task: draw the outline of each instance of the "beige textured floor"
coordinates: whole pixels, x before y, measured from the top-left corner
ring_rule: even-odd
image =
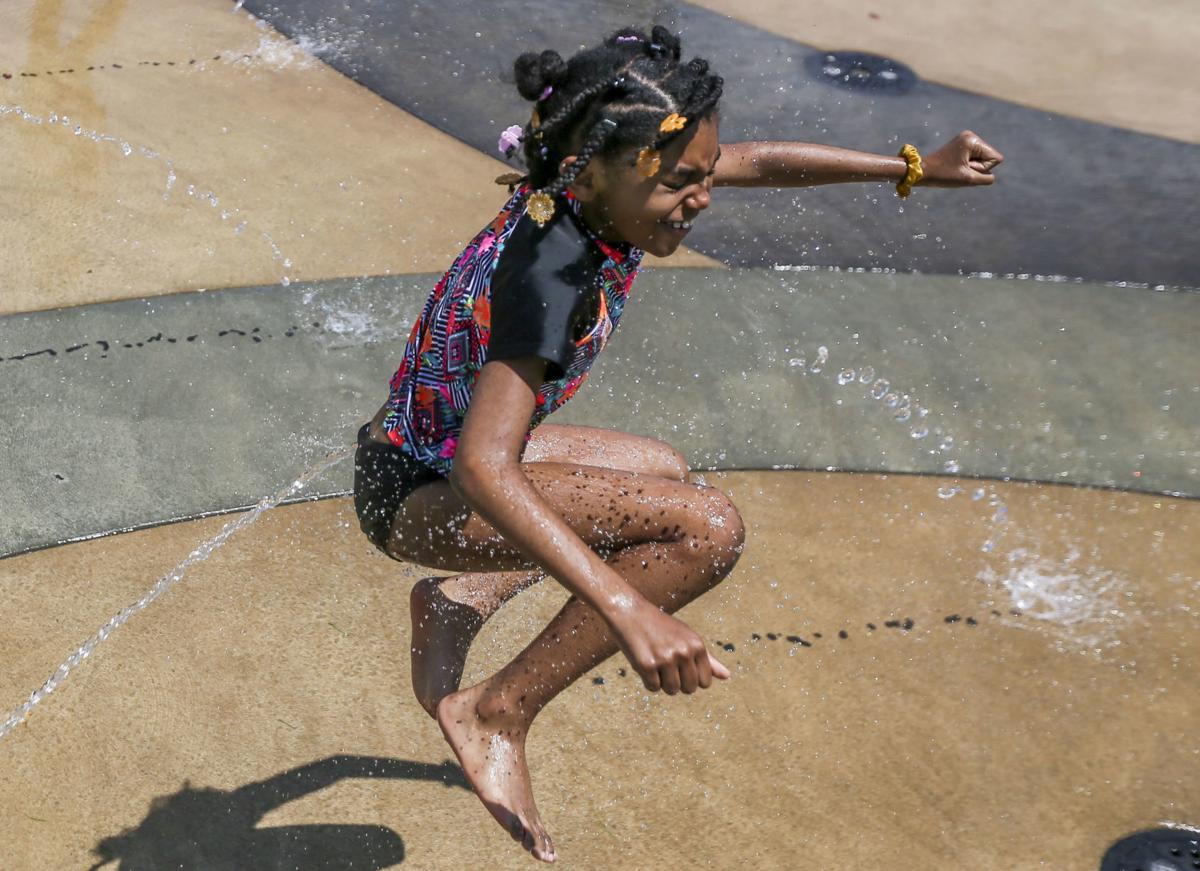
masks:
[[[993,555],[978,550],[991,531],[986,500],[938,498],[939,481],[920,477],[766,472],[706,476],[731,494],[749,526],[748,547],[730,579],[681,614],[707,637],[736,647],[720,654],[736,673],[729,682],[696,697],[647,696],[613,657],[548,708],[531,736],[530,753],[539,803],[567,868],[899,867],[1094,871],[1104,847],[1123,834],[1165,820],[1200,820],[1200,743],[1195,728],[1200,681],[1192,664],[1200,653],[1200,503],[1061,487],[994,485],[1010,512],[1009,530]],[[111,636],[0,745],[1,868],[85,868],[99,842],[128,830],[123,854],[147,867],[272,867],[288,843],[305,845],[308,867],[339,867],[313,857],[354,857],[358,868],[395,865],[397,836],[412,868],[530,867],[529,861],[462,788],[410,777],[410,761],[437,767],[449,756],[436,729],[408,696],[406,593],[422,570],[377,555],[360,534],[348,499],[271,510],[186,574],[180,584]],[[7,630],[0,651],[0,706],[9,711],[82,641],[232,518],[218,517],[68,546],[0,561]],[[524,595],[485,628],[466,668],[472,682],[524,644],[564,597],[550,582]],[[1099,619],[1069,624],[1013,614],[1005,581],[1023,573],[1043,586],[1076,584]],[[366,843],[383,859],[366,862]]]
[[[1047,868],[1094,871],[1105,846],[1128,832],[1168,820],[1200,822],[1198,706],[1200,503],[1061,487],[994,485],[1011,518],[994,554],[979,549],[994,531],[988,499],[938,498],[941,481],[920,477],[774,472],[706,476],[732,494],[749,526],[748,546],[730,580],[681,614],[709,638],[736,647],[720,653],[735,678],[696,698],[650,696],[611,658],[547,709],[529,743],[539,805],[569,868]],[[529,861],[460,785],[438,731],[409,696],[407,590],[424,571],[379,556],[361,534],[348,499],[274,509],[185,574],[183,581],[112,635],[0,745],[0,870],[85,868],[108,857],[138,868],[300,867],[531,868]],[[497,209],[505,189],[487,183],[506,166],[411,118],[216,0],[11,0],[0,29],[0,106],[23,108],[0,115],[0,234],[0,314],[217,287],[441,269]],[[792,6],[764,1],[720,9],[810,44],[877,50],[910,62],[928,79],[1164,135],[1200,142],[1196,97],[1160,71],[1190,69],[1194,7],[1160,0],[1161,15],[1132,14],[1110,2],[983,9],[939,3],[908,24],[896,3]],[[233,519],[217,516],[0,560],[0,717],[14,708],[79,644]],[[473,682],[522,646],[565,596],[551,581],[521,597],[484,629],[467,667]],[[1094,59],[1056,49],[1064,42],[1101,46]],[[670,265],[714,264],[681,252]],[[1051,593],[1062,619],[1045,619]],[[1011,586],[1028,602],[1017,616]]]
[[[364,275],[444,271],[468,239],[493,218],[508,194],[491,180],[512,168],[412,117],[304,52],[229,3],[204,0],[107,0],[103,2],[6,0],[0,32],[0,70],[14,76],[0,82],[0,106],[25,111],[0,114],[0,185],[6,202],[0,220],[7,256],[0,258],[0,314],[213,288]],[[647,266],[721,266],[710,258],[683,249],[668,259],[647,257]]]
[[[1159,0],[1134,7],[1116,0],[1018,0],[988,5],[943,2],[916,4],[902,0],[738,0],[696,0],[697,4],[761,28],[824,50],[859,50],[887,56],[908,64],[924,79],[1045,110],[1190,142],[1200,142],[1200,87],[1196,87],[1195,57],[1200,38],[1200,6],[1191,0]],[[1180,86],[1190,74],[1192,86]]]

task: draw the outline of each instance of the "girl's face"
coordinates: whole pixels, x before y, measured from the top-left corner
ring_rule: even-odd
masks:
[[[627,242],[656,256],[665,257],[674,252],[684,240],[690,227],[671,226],[696,220],[709,205],[715,165],[720,155],[717,114],[715,112],[697,124],[691,124],[660,152],[661,164],[657,173],[647,179],[636,167],[637,147],[606,158],[594,158],[570,186],[571,191],[581,202],[584,221],[602,238],[608,241]],[[562,162],[561,168],[569,166],[576,158],[570,155]]]

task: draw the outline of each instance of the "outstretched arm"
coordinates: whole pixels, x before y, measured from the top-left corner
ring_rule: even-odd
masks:
[[[795,187],[850,182],[898,182],[905,176],[907,165],[903,157],[880,155],[820,144],[800,142],[749,141],[723,144],[713,184],[729,186]],[[921,156],[925,175],[916,186],[954,187],[992,184],[995,179],[991,171],[1004,160],[1000,153],[970,130],[962,132],[931,154]]]

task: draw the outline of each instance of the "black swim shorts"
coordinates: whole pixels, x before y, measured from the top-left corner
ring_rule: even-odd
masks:
[[[369,437],[369,423],[363,425],[358,432],[354,479],[354,502],[361,529],[375,546],[387,555],[386,545],[395,514],[405,497],[422,484],[442,478],[440,473],[420,462],[394,445],[378,443]]]

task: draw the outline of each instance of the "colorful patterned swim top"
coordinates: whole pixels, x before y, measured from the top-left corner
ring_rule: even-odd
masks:
[[[587,378],[589,369],[617,326],[644,253],[629,243],[612,244],[595,235],[581,217],[582,204],[567,190],[557,196],[554,216],[541,228],[525,213],[531,187],[526,181],[513,194],[494,219],[475,236],[436,285],[411,330],[400,365],[391,379],[387,410],[382,425],[392,443],[444,476],[449,475],[474,384],[485,361],[535,354],[549,361],[522,449],[522,456],[537,424],[571,398]]]

